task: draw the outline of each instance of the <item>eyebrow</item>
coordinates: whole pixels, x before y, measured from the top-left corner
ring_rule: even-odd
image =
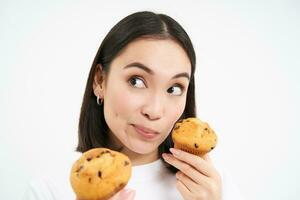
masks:
[[[135,67],[141,69],[145,71],[151,75],[154,75],[155,74],[150,68],[143,64],[139,62],[134,62],[129,64],[128,64],[122,69],[125,69]],[[180,77],[184,77],[188,79],[189,81],[190,79],[190,77],[188,73],[184,72],[177,74],[172,77],[171,79],[179,78]]]

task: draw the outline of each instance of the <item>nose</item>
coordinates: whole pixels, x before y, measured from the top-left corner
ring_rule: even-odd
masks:
[[[151,95],[149,99],[147,104],[143,107],[142,112],[142,114],[150,120],[157,120],[161,118],[163,114],[164,107],[163,103],[163,99],[158,95]]]

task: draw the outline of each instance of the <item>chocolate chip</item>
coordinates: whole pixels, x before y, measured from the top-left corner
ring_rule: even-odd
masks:
[[[189,153],[194,153],[194,151],[187,149],[181,149]]]
[[[125,185],[125,183],[120,183],[119,186],[119,188],[123,188]]]
[[[81,171],[83,168],[82,164],[76,171],[77,173]]]
[[[101,155],[100,154],[96,156],[96,158],[100,158]]]
[[[130,162],[126,161],[124,162],[124,166],[126,166],[130,164],[128,163]]]
[[[195,148],[198,148],[199,146],[198,147],[197,143],[194,144]]]
[[[107,153],[112,154],[109,150],[104,150],[106,151],[102,151],[100,154],[100,155],[107,154]]]
[[[88,181],[90,183],[91,183],[91,179],[93,178],[89,178]]]
[[[102,172],[100,171],[98,171],[98,177],[101,178],[102,178]]]
[[[205,131],[209,130],[207,129],[209,128],[204,128]]]
[[[216,147],[211,147],[211,151],[212,150]]]
[[[88,157],[87,160],[88,162],[92,160],[92,157]]]

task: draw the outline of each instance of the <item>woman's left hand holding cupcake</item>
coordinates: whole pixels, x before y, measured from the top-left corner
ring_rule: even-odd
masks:
[[[222,184],[221,177],[217,171],[214,167],[212,162],[208,154],[206,154],[202,157],[177,149],[171,148],[170,150],[173,154],[168,154],[164,153],[163,156],[164,160],[175,167],[180,170],[176,174],[177,181],[176,183],[176,187],[181,194],[185,200],[221,200],[221,190]]]

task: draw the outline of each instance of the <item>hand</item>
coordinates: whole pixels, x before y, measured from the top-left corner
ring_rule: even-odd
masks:
[[[108,200],[134,200],[135,195],[135,191],[131,189],[123,189],[120,191]]]
[[[210,158],[207,153],[202,158],[193,154],[182,151],[178,149],[171,148],[170,150],[173,154],[167,154],[165,153],[162,155],[166,162],[167,162],[175,167],[180,170],[176,174],[177,181],[176,183],[176,187],[179,191],[185,200],[221,200],[221,177],[217,171],[214,167]]]
[[[135,195],[135,191],[131,189],[129,189],[125,188],[121,190],[108,200],[134,200]],[[82,200],[84,199],[80,199],[76,198],[76,200]]]

